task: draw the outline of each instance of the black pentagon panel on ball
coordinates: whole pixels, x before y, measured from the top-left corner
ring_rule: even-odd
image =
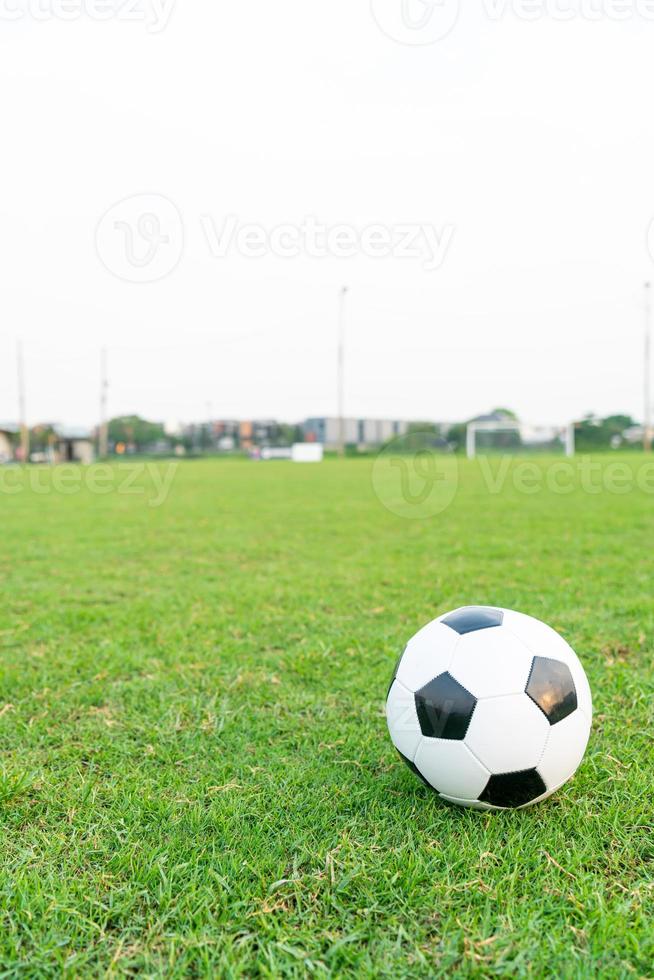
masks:
[[[574,712],[578,706],[576,689],[571,673],[567,665],[560,661],[544,658],[536,657],[533,662],[526,690],[528,695],[547,717],[552,726],[562,721]]]
[[[534,801],[547,792],[546,786],[536,769],[492,776],[484,791],[478,799],[482,802],[500,808],[514,808],[524,806]]]
[[[415,694],[416,711],[422,733],[427,737],[449,740],[463,740],[466,735],[478,700],[448,673],[444,673],[433,680]]]
[[[466,607],[456,611],[443,620],[442,623],[452,629],[460,635],[466,634],[490,628],[500,627],[503,623],[504,613],[500,610],[488,607]]]
[[[422,774],[416,765],[410,759],[405,756],[397,749],[399,755],[407,766],[430,790],[434,791],[434,788],[427,780]]]

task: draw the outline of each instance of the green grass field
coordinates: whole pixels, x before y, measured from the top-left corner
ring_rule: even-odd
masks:
[[[480,462],[461,462],[459,489],[447,510],[426,520],[403,520],[381,505],[385,486],[371,483],[372,462],[355,460],[312,467],[213,461],[181,462],[165,502],[153,508],[147,471],[129,488],[49,487],[47,471],[38,487],[0,492],[2,602],[0,715],[2,856],[0,892],[0,977],[149,976],[470,976],[651,977],[654,973],[654,833],[653,800],[654,496],[646,484],[575,485],[573,492],[558,493],[509,476],[502,490],[490,493]],[[596,711],[589,752],[576,778],[548,802],[529,810],[489,814],[455,809],[439,802],[402,764],[388,740],[383,710],[391,670],[406,640],[431,618],[469,602],[517,608],[551,623],[574,645],[589,673]],[[634,454],[626,464],[636,475],[644,459]]]

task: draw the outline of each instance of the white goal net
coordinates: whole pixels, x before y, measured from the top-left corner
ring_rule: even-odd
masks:
[[[575,424],[557,425],[529,424],[517,421],[507,420],[502,422],[472,422],[467,425],[466,448],[468,458],[474,458],[478,455],[492,453],[551,453],[556,454],[561,453],[569,457],[575,454]]]

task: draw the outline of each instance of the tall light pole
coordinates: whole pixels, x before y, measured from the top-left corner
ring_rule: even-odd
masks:
[[[18,340],[17,345],[17,371],[18,385],[19,415],[21,454],[21,462],[25,463],[29,462],[30,448],[30,436],[26,418],[26,403],[25,380],[24,364],[22,343]]]
[[[644,411],[643,444],[645,452],[652,452],[652,413],[651,390],[651,282],[645,282],[645,337],[644,360]]]
[[[343,286],[340,291],[339,298],[338,350],[338,427],[339,431],[338,442],[338,452],[341,457],[345,455],[345,429],[344,406],[344,379],[345,357],[345,302],[348,291],[348,286]]]
[[[108,454],[108,433],[107,410],[108,388],[107,363],[107,352],[106,348],[102,348],[101,353],[101,378],[100,401],[100,423],[98,439],[98,453],[101,458],[106,458]]]

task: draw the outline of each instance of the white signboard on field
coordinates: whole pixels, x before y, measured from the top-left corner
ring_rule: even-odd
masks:
[[[298,463],[318,463],[323,461],[323,445],[319,443],[298,443],[293,445],[292,450],[292,461]]]
[[[261,451],[261,459],[265,461],[272,460],[288,460],[292,458],[292,449],[289,447],[284,447],[274,448],[264,447]]]

